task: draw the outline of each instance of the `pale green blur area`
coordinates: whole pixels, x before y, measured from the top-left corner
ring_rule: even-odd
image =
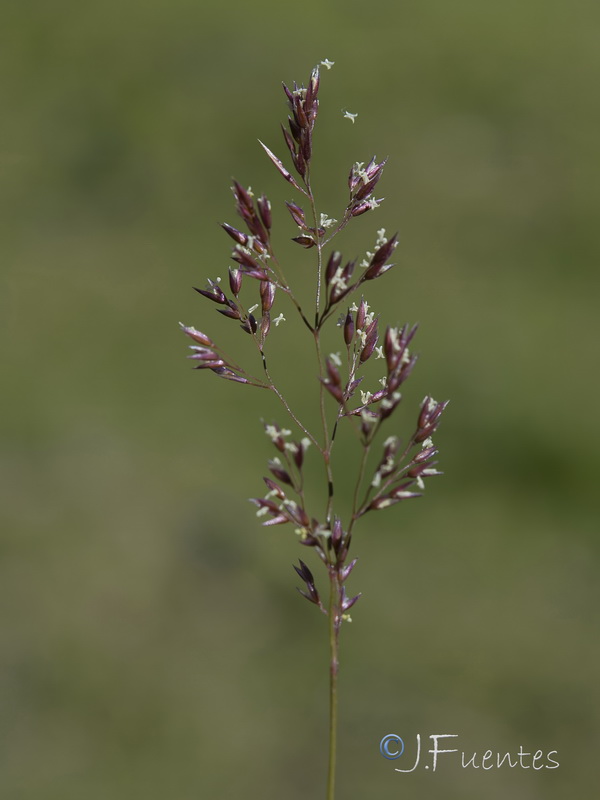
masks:
[[[379,191],[383,207],[356,220],[337,244],[348,259],[372,249],[377,228],[401,231],[395,269],[370,287],[368,297],[383,323],[420,322],[414,349],[422,355],[387,431],[409,436],[423,395],[452,399],[436,439],[445,476],[429,480],[425,498],[365,517],[353,543],[359,562],[348,588],[364,593],[342,635],[338,797],[555,800],[591,797],[597,784],[597,748],[600,723],[598,613],[598,273],[600,9],[597,3],[422,1],[392,3],[209,3],[174,0],[82,2],[5,0],[0,11],[0,305],[3,356],[0,600],[0,797],[4,800],[190,800],[198,798],[319,798],[325,796],[328,667],[326,620],[297,594],[292,562],[305,557],[325,592],[324,572],[287,527],[263,530],[246,498],[260,494],[270,448],[259,419],[288,424],[275,396],[191,370],[177,320],[202,328],[259,372],[249,338],[190,288],[226,272],[231,243],[216,223],[236,220],[229,188],[231,176],[269,195],[274,205],[274,236],[288,276],[310,304],[315,259],[288,240],[295,232],[282,201],[296,198],[260,150],[258,137],[285,157],[279,124],[287,114],[280,81],[306,81],[313,65],[327,56],[336,66],[323,75],[313,174],[321,210],[338,219],[346,199],[346,178],[352,162],[390,156]],[[316,426],[317,373],[309,335],[280,296],[273,310],[288,318],[271,336],[272,367],[302,418]],[[454,756],[441,756],[437,771],[394,772],[412,765],[416,733],[427,750],[435,733],[454,733],[458,750],[508,752],[558,751],[559,769],[462,769]],[[345,515],[359,450],[339,442],[339,508]],[[406,761],[386,761],[378,750],[387,732],[406,738]],[[316,514],[321,514],[322,473],[313,450],[308,459]],[[327,349],[343,349],[335,326]],[[342,108],[359,114],[355,125],[342,118]]]

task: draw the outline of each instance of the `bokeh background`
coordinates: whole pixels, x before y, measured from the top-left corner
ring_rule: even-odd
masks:
[[[4,0],[0,10],[0,297],[2,340],[0,795],[4,800],[63,800],[324,797],[327,665],[325,621],[297,596],[291,563],[303,554],[289,529],[262,530],[245,498],[258,494],[270,450],[259,418],[284,420],[270,397],[190,369],[177,320],[196,325],[251,358],[244,336],[190,289],[227,272],[229,242],[216,223],[234,220],[230,176],[270,194],[286,270],[308,288],[310,255],[287,242],[294,232],[281,203],[293,196],[257,146],[258,137],[283,155],[278,126],[287,113],[279,81],[306,80],[313,65],[325,57],[337,62],[324,79],[314,168],[322,209],[339,217],[349,165],[374,155],[391,157],[382,182],[383,208],[358,219],[340,246],[349,257],[371,247],[377,227],[402,231],[397,267],[368,295],[386,322],[420,322],[415,348],[422,354],[396,423],[405,434],[424,393],[452,400],[437,438],[445,477],[430,482],[425,499],[368,518],[356,543],[357,566],[351,587],[365,594],[343,636],[339,798],[585,798],[595,796],[600,721],[598,611],[598,278],[600,7],[596,2],[402,0],[398,2],[213,3],[196,0],[106,0],[99,2]],[[400,775],[377,752],[380,738],[391,731],[406,737],[458,732],[460,750],[558,750],[557,770],[464,770],[448,759],[437,772]],[[314,365],[305,357],[307,342],[289,311],[274,340],[274,370],[310,420],[315,396]],[[355,126],[342,118],[341,108],[359,113]],[[337,466],[348,479],[351,459]]]

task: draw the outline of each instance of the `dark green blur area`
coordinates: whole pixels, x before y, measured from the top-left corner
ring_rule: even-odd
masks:
[[[384,323],[420,322],[414,349],[422,355],[388,431],[408,435],[423,395],[452,399],[437,437],[444,477],[430,480],[424,499],[366,517],[354,540],[359,562],[349,587],[364,594],[342,634],[339,797],[556,800],[594,796],[600,723],[598,610],[598,296],[600,6],[595,2],[412,0],[406,2],[204,3],[187,0],[106,0],[99,2],[4,0],[0,9],[0,314],[2,354],[0,600],[0,797],[4,800],[189,800],[201,798],[324,798],[327,738],[327,637],[325,620],[298,595],[291,562],[305,557],[325,591],[324,572],[287,527],[262,530],[246,498],[260,494],[270,449],[259,419],[287,422],[274,396],[191,370],[177,320],[196,325],[259,370],[249,339],[190,289],[227,272],[230,243],[216,223],[235,220],[229,186],[231,176],[272,198],[276,242],[290,280],[309,298],[315,259],[287,240],[296,233],[282,204],[294,196],[259,149],[258,137],[284,157],[279,124],[287,115],[280,81],[307,80],[312,65],[327,57],[337,64],[323,75],[314,170],[320,208],[339,218],[351,163],[390,156],[378,195],[387,198],[380,209],[356,220],[337,244],[348,258],[372,249],[377,228],[402,232],[394,270],[370,287],[368,298]],[[439,770],[400,775],[378,750],[386,733],[403,735],[412,756],[416,734],[456,733],[459,751],[558,751],[556,769],[462,769],[452,756],[440,756]],[[315,364],[309,336],[281,296],[273,309],[288,319],[271,334],[273,369],[304,419],[317,426]],[[357,449],[339,444],[339,486],[349,486],[357,470]],[[308,457],[316,500],[322,476],[313,450]],[[342,108],[359,114],[355,125],[342,118]],[[337,328],[327,349],[342,350]]]

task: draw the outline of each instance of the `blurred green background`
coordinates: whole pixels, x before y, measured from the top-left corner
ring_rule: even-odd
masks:
[[[430,483],[425,499],[367,518],[355,543],[360,560],[350,587],[364,593],[342,642],[339,798],[549,799],[595,796],[600,723],[598,613],[598,277],[600,6],[595,2],[408,0],[404,2],[205,3],[189,0],[107,0],[100,2],[4,0],[0,9],[0,298],[2,341],[0,796],[3,800],[61,800],[324,797],[327,664],[325,621],[297,596],[291,562],[306,555],[287,528],[262,530],[245,498],[258,494],[270,451],[259,417],[285,421],[270,396],[190,370],[177,320],[196,325],[251,358],[244,336],[189,288],[227,271],[229,242],[216,223],[235,220],[229,186],[231,175],[272,197],[280,252],[297,283],[309,281],[311,256],[286,242],[294,232],[281,203],[293,196],[259,149],[257,137],[283,155],[278,126],[287,113],[279,81],[306,80],[313,65],[326,57],[337,63],[324,77],[314,163],[321,208],[339,217],[351,162],[390,156],[382,182],[383,208],[358,220],[339,244],[349,257],[371,248],[377,227],[402,231],[397,268],[368,295],[385,322],[421,322],[414,348],[422,354],[396,421],[404,434],[424,393],[452,400],[437,438],[445,476]],[[381,736],[392,731],[406,737],[456,732],[465,751],[558,750],[559,770],[472,770],[445,761],[436,774],[399,775],[377,752]],[[308,419],[314,406],[314,365],[303,361],[308,344],[287,308],[288,323],[278,328],[274,368]],[[342,119],[342,107],[359,114],[355,126]]]

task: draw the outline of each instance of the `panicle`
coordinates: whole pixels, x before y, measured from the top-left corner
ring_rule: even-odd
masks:
[[[324,322],[331,318],[335,306],[368,281],[378,279],[394,266],[391,260],[398,242],[398,232],[387,240],[384,227],[378,231],[374,248],[366,254],[355,274],[357,259],[345,259],[337,248],[326,255],[322,250],[352,219],[378,207],[383,199],[375,196],[387,159],[353,164],[348,177],[349,201],[340,222],[316,210],[310,182],[314,129],[319,109],[320,72],[315,66],[306,85],[283,86],[288,108],[287,126],[282,125],[283,138],[293,166],[290,170],[264,142],[259,143],[283,179],[304,197],[300,204],[290,200],[285,204],[298,233],[292,240],[305,249],[319,248],[319,277],[314,328],[308,321],[282,272],[271,243],[273,216],[271,204],[264,193],[255,198],[251,188],[233,180],[232,188],[236,211],[242,222],[240,228],[225,222],[221,226],[233,242],[227,280],[209,280],[207,287],[195,290],[213,303],[220,315],[237,321],[258,347],[266,378],[252,378],[203,332],[180,323],[183,333],[192,340],[188,357],[197,370],[209,370],[228,381],[274,390],[306,437],[294,439],[291,431],[275,423],[264,423],[265,431],[276,452],[268,462],[270,477],[263,477],[267,489],[263,497],[250,498],[264,527],[292,524],[301,544],[314,550],[335,580],[334,625],[339,626],[361,595],[348,596],[344,585],[357,561],[347,563],[354,523],[366,512],[379,510],[422,495],[427,477],[440,475],[435,458],[438,452],[431,439],[447,405],[427,395],[421,404],[414,434],[401,445],[398,436],[388,436],[379,450],[379,460],[360,506],[355,506],[347,528],[334,512],[334,487],[329,458],[338,427],[347,416],[355,427],[366,458],[360,471],[361,481],[371,463],[367,454],[382,426],[401,403],[403,387],[418,359],[410,350],[418,326],[386,327],[380,338],[379,320],[363,296],[340,314],[338,321],[346,347],[343,360],[339,351],[322,358],[317,338],[321,388],[333,397],[338,407],[330,437],[325,433],[323,445],[300,423],[268,372],[264,345],[272,325],[271,315],[278,289],[293,302],[310,331],[317,337]],[[327,511],[322,522],[308,515],[305,498],[305,452],[312,442],[327,466]],[[298,591],[325,614],[329,613],[322,604],[311,569],[301,560],[294,568],[303,585]],[[259,296],[253,306],[240,299],[245,277],[259,281]],[[371,358],[374,365],[383,364],[385,372],[372,391],[366,390],[369,368],[363,367]],[[274,327],[286,319],[282,312],[273,319]],[[326,59],[320,63],[328,68],[334,63]],[[345,111],[345,116],[353,121],[356,115]]]

